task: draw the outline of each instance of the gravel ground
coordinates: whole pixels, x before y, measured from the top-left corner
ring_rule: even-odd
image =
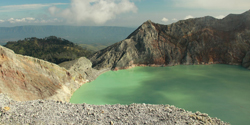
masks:
[[[176,124],[174,125],[197,124],[206,124],[211,125],[219,124],[221,125],[228,124],[216,118],[210,118],[207,114],[198,112],[194,113],[175,107],[176,106],[164,105],[140,104],[122,105],[118,104],[114,105],[101,105],[79,104],[63,103],[58,101],[38,100],[31,101],[21,102],[14,101],[4,94],[0,94],[0,124],[85,124],[98,125],[102,124],[106,125],[127,124],[158,124],[160,125],[165,124],[169,125]]]

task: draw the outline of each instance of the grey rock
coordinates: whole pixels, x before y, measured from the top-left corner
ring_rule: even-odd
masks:
[[[89,82],[95,80],[98,76],[104,72],[108,71],[110,71],[106,69],[98,70],[92,68],[92,64],[90,60],[89,60],[85,57],[81,57],[81,58],[71,61],[64,62],[58,65],[65,68],[69,71],[69,73],[74,75],[75,76],[79,76],[84,79],[85,79]]]
[[[177,22],[169,25],[163,25],[154,23],[149,20],[145,22],[132,33],[126,39],[95,53],[90,59],[93,63],[93,67],[97,69],[109,68],[114,70],[128,68],[136,66],[169,66],[183,64],[189,65],[192,64],[212,64],[217,63],[224,64],[241,65],[246,54],[250,49],[250,10],[241,14],[231,14],[222,19],[217,19],[208,16],[206,17],[183,20]]]
[[[107,125],[114,124],[112,125],[121,124],[153,124],[160,125],[164,124],[171,125],[196,124],[201,124],[224,125],[228,125],[229,123],[224,122],[216,118],[211,118],[203,113],[194,113],[178,108],[174,106],[166,105],[138,104],[124,105],[117,104],[113,105],[100,105],[80,104],[76,104],[64,103],[48,100],[38,100],[18,102],[13,100],[4,94],[0,94],[0,107],[8,107],[11,109],[7,111],[1,110],[2,114],[0,117],[0,124],[64,124],[95,124],[97,125],[102,124]],[[168,110],[171,109],[171,112]]]
[[[250,69],[250,51],[248,51],[243,59],[242,66],[248,69]]]
[[[75,60],[64,62],[58,65],[65,68],[68,70],[72,70],[77,72],[78,71],[85,71],[87,69],[92,67],[92,64],[90,60],[89,61],[86,57],[82,57],[80,58]]]

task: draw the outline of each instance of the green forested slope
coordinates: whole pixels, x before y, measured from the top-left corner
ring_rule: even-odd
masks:
[[[12,42],[9,42],[4,46],[11,49],[16,53],[19,54],[26,55],[38,58],[54,63],[58,64],[62,62],[72,60],[83,56],[88,57],[91,53],[92,55],[92,51],[83,48],[65,39],[60,38],[53,36],[49,36],[51,37],[46,37],[41,39],[39,38],[34,37],[30,38],[25,38],[24,40],[20,40]]]

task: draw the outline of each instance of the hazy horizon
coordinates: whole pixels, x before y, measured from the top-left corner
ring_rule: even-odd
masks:
[[[0,27],[8,27],[32,25],[58,25],[81,26],[110,26],[133,27],[137,27],[147,20],[151,20],[156,23],[165,24],[170,24],[180,20],[191,18],[201,17],[206,16],[212,16],[216,18],[220,19],[230,14],[239,14],[249,10],[250,1],[244,0],[233,0],[229,1],[223,0],[209,0],[211,1],[203,0],[159,0],[155,1],[149,0],[52,0],[54,1],[46,0],[21,0],[10,0],[8,1],[2,1],[0,5]]]

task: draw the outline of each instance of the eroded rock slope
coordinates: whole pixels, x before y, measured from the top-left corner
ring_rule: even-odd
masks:
[[[167,65],[190,64],[211,64],[215,63],[226,64],[242,65],[247,68],[250,66],[250,10],[241,14],[231,14],[222,19],[216,19],[209,16],[198,18],[179,21],[170,25],[163,25],[154,23],[149,20],[144,23],[136,30],[124,40],[108,47],[94,54],[94,55],[91,59],[94,68],[99,69],[105,68],[116,69],[127,68],[139,65]]]
[[[0,46],[0,93],[4,93],[6,94],[15,100],[20,101],[25,101],[29,100],[42,99],[64,101],[69,101],[74,91],[80,87],[84,83],[89,81],[88,77],[85,72],[85,69],[89,70],[88,72],[92,71],[91,69],[92,63],[85,58],[78,59],[83,62],[82,65],[85,65],[85,68],[78,72],[76,71],[67,70],[55,64],[35,58],[16,54],[13,51],[2,46]]]

